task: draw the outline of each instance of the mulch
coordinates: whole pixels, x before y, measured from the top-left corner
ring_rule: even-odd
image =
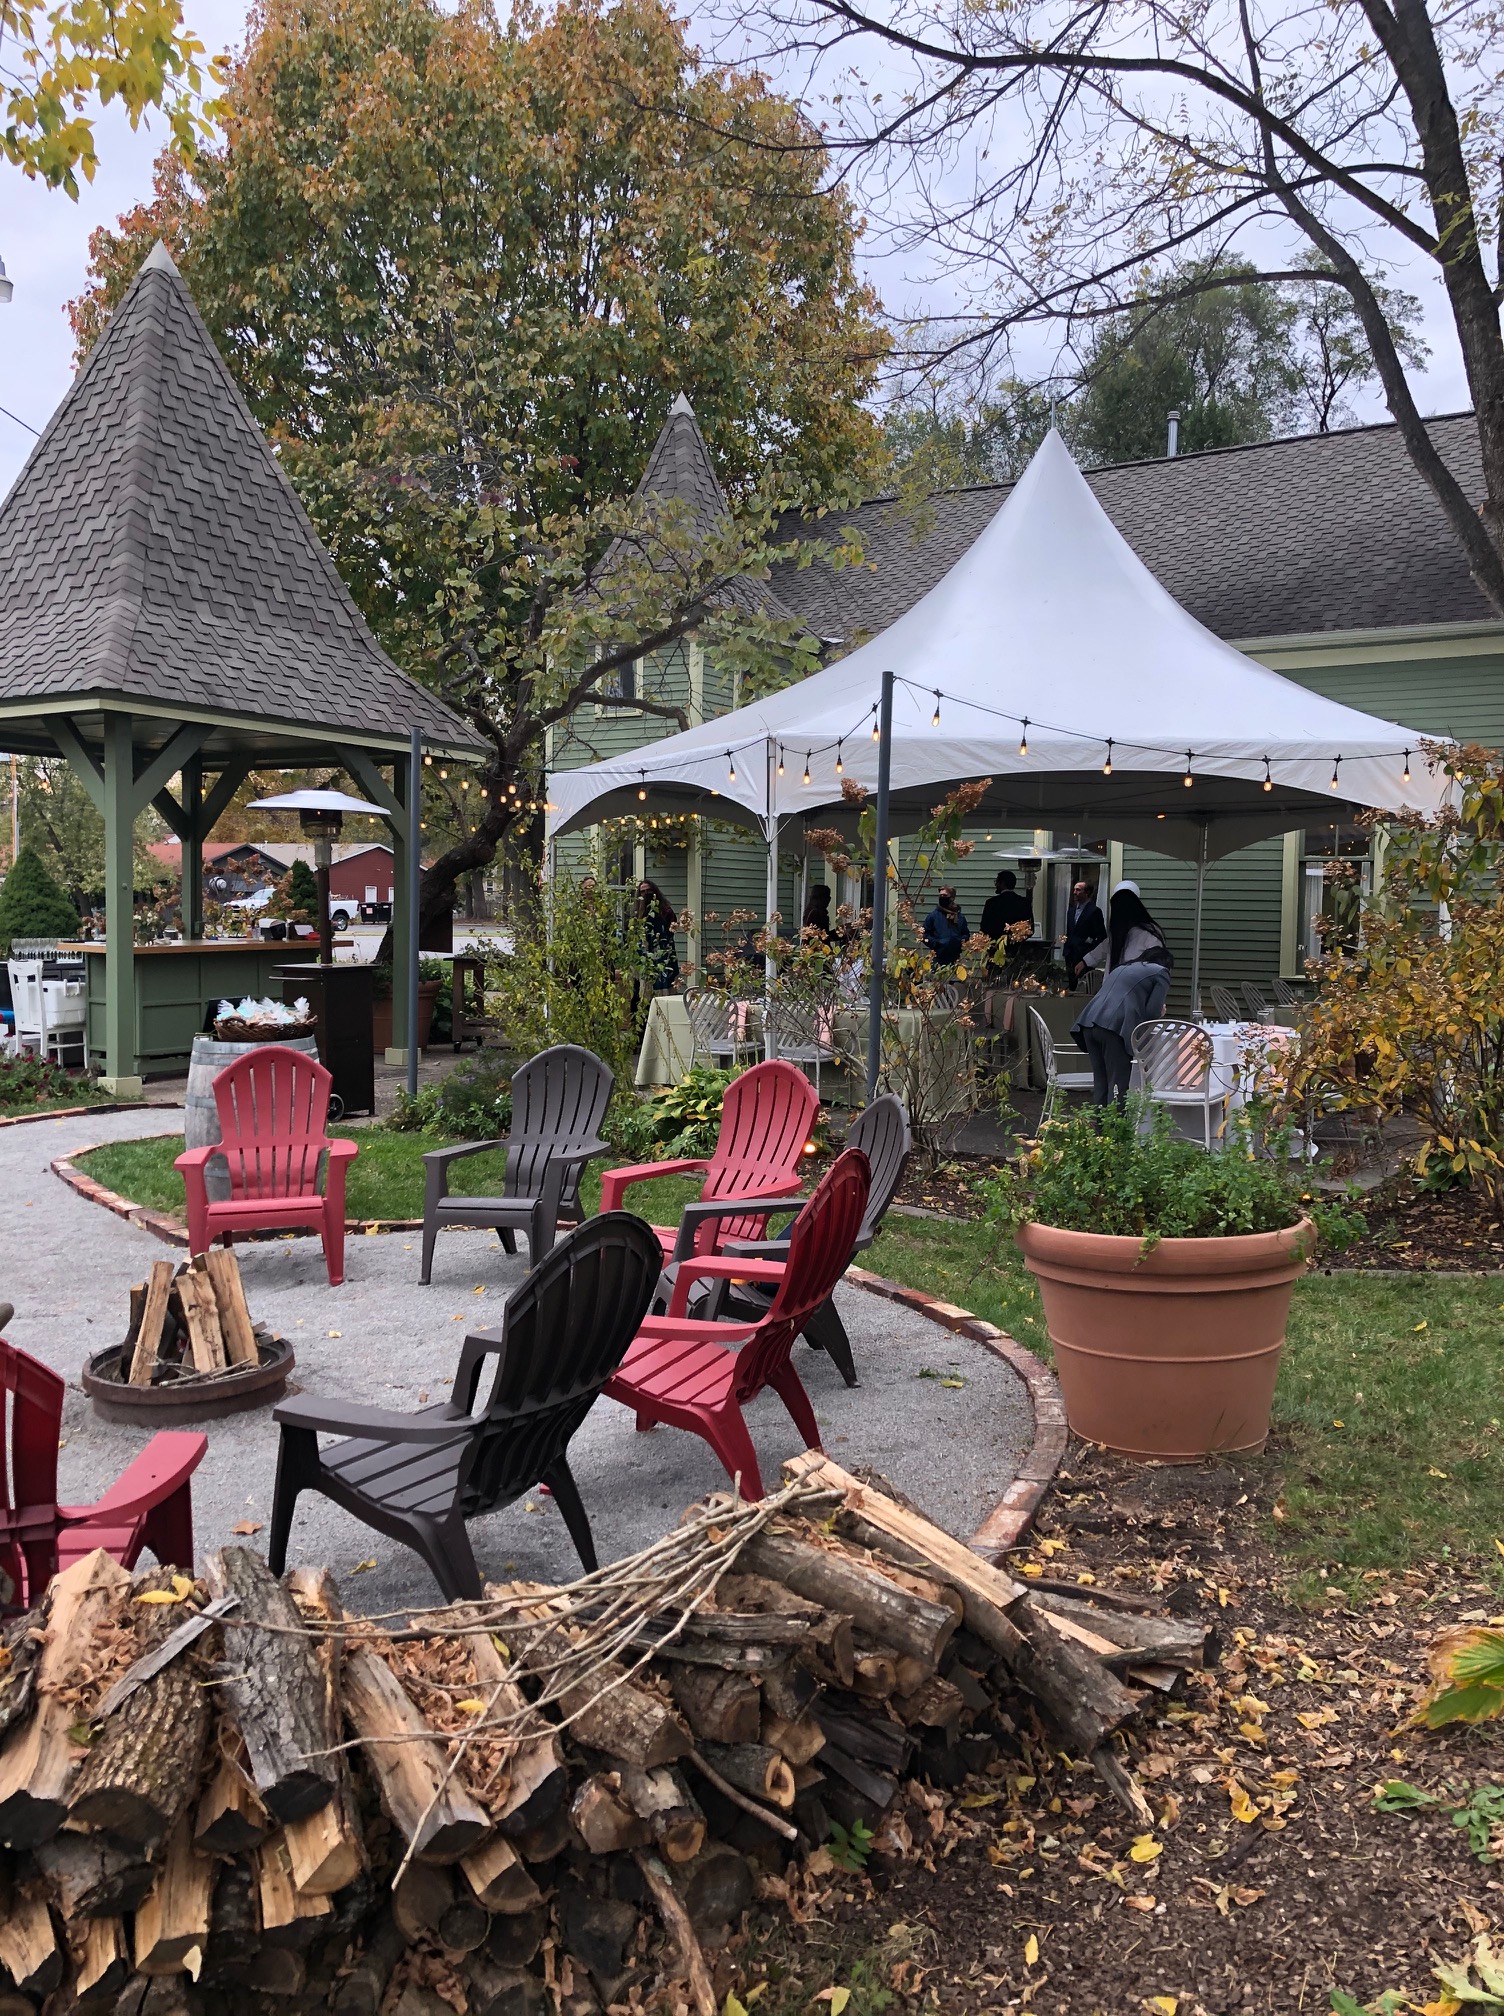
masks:
[[[1489,1619],[1504,1601],[1497,1589],[1443,1566],[1368,1578],[1362,1608],[1348,1608],[1339,1590],[1310,1610],[1291,1601],[1288,1573],[1270,1547],[1273,1479],[1235,1467],[1138,1468],[1074,1444],[1032,1540],[1012,1561],[1013,1570],[1083,1587],[1093,1580],[1216,1624],[1222,1652],[1216,1668],[1186,1677],[1130,1741],[1130,1757],[1157,1815],[1153,1833],[1141,1836],[1084,1765],[1063,1758],[1023,1700],[1002,1720],[997,1761],[949,1794],[912,1787],[904,1820],[921,1852],[905,1862],[871,1855],[865,1873],[818,1872],[787,1900],[805,1922],[752,1934],[719,1958],[720,1987],[746,1991],[766,1971],[776,1985],[767,2002],[782,2011],[833,1986],[853,1986],[853,2010],[995,2012],[997,2016],[1321,2016],[1337,1991],[1366,2004],[1393,1990],[1448,2011],[1432,1968],[1464,1959],[1477,1935],[1504,1924],[1504,1882],[1442,1809],[1392,1815],[1374,1808],[1374,1787],[1395,1777],[1454,1799],[1500,1775],[1500,1738],[1488,1729],[1419,1733],[1404,1726],[1426,1676],[1425,1648],[1444,1624]]]
[[[1337,1257],[1336,1264],[1352,1268],[1451,1272],[1504,1269],[1504,1228],[1494,1218],[1480,1189],[1465,1188],[1436,1192],[1421,1189],[1407,1173],[1393,1180],[1358,1205],[1368,1224],[1367,1235]]]
[[[999,1158],[970,1156],[941,1162],[933,1168],[926,1167],[922,1157],[912,1157],[897,1195],[898,1204],[956,1219],[974,1220],[985,1216],[987,1205],[982,1186],[1002,1173],[1006,1164]]]

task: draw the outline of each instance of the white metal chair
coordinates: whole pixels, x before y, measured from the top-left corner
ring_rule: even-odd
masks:
[[[1235,993],[1225,986],[1213,982],[1208,990],[1217,1018],[1227,1022],[1239,1022],[1245,1019],[1244,1010]]]
[[[773,1057],[806,1069],[812,1068],[817,1101],[820,1097],[820,1075],[822,1067],[838,1060],[833,1040],[821,1027],[821,1017],[816,1011],[780,1003],[769,1003],[765,1012]]]
[[[1270,982],[1270,989],[1276,1002],[1281,1006],[1287,1008],[1299,1008],[1306,1005],[1303,997],[1296,993],[1287,981],[1282,978],[1277,977]]]
[[[701,991],[690,991],[685,994],[686,1010],[691,1027],[693,1046],[692,1065],[706,1059],[721,1067],[737,1068],[752,1047],[746,1034],[747,1009],[745,1004],[729,1000],[725,997]]]
[[[1056,1097],[1059,1092],[1093,1092],[1095,1079],[1091,1068],[1060,1070],[1055,1041],[1040,1011],[1030,1005],[1028,1012],[1036,1043],[1045,1068],[1046,1088],[1039,1124],[1041,1131],[1053,1116]],[[1074,1046],[1068,1046],[1073,1058],[1082,1055]]]
[[[1244,982],[1242,988],[1252,1019],[1261,1021],[1267,1019],[1271,1011],[1271,1002],[1262,988],[1250,982]]]
[[[1202,1114],[1204,1145],[1209,1153],[1214,1146],[1213,1111],[1218,1112],[1216,1139],[1225,1131],[1233,1088],[1232,1082],[1218,1085],[1213,1039],[1196,1023],[1175,1018],[1143,1022],[1134,1031],[1131,1047],[1142,1076],[1144,1091],[1151,1100],[1171,1108],[1199,1108]]]

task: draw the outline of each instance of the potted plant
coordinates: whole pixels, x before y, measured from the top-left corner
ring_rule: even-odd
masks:
[[[379,1058],[393,1043],[393,969],[389,964],[379,963],[372,966],[373,1048]],[[449,968],[443,962],[424,960],[420,962],[418,1014],[418,1049],[428,1048],[437,1001],[444,988]]]
[[[992,1216],[1012,1227],[1026,1264],[1037,1280],[1070,1426],[1080,1436],[1142,1461],[1195,1462],[1214,1452],[1257,1452],[1265,1442],[1294,1283],[1308,1267],[1320,1235],[1340,1241],[1359,1227],[1341,1208],[1315,1201],[1293,1176],[1283,1135],[1257,1146],[1246,1127],[1217,1155],[1174,1134],[1162,1109],[1147,1126],[1136,1101],[1129,1108],[1086,1111],[1050,1128],[994,1189]]]

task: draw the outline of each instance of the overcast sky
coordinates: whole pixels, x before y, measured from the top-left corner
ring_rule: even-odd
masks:
[[[17,476],[35,437],[65,393],[72,374],[72,339],[64,307],[85,285],[90,233],[150,195],[152,163],[161,144],[161,129],[131,132],[125,118],[106,110],[98,122],[99,171],[76,203],[60,192],[49,191],[0,162],[0,255],[16,290],[11,304],[0,308],[0,409],[0,496]],[[1464,379],[1437,282],[1420,270],[1390,277],[1421,295],[1433,360],[1419,387],[1423,410],[1442,413],[1468,404]],[[919,267],[894,259],[873,261],[871,276],[891,309],[943,306]],[[187,0],[188,21],[211,50],[220,50],[241,38],[246,10],[239,0]],[[1386,418],[1380,399],[1372,395],[1359,402],[1362,418]]]

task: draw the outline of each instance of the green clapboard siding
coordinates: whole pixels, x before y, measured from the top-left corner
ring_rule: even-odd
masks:
[[[1275,837],[1208,865],[1204,890],[1201,974],[1203,989],[1212,981],[1233,985],[1245,980],[1265,983],[1279,973],[1283,841]],[[1190,1007],[1190,975],[1194,937],[1195,869],[1191,864],[1137,848],[1124,847],[1124,876],[1138,882],[1145,904],[1162,927],[1176,962],[1169,1006],[1172,1011],[1184,1011]]]
[[[1337,701],[1427,733],[1504,748],[1504,650],[1471,655],[1434,653],[1400,661],[1357,660],[1342,665],[1283,665],[1277,652],[1266,653],[1283,675]]]

